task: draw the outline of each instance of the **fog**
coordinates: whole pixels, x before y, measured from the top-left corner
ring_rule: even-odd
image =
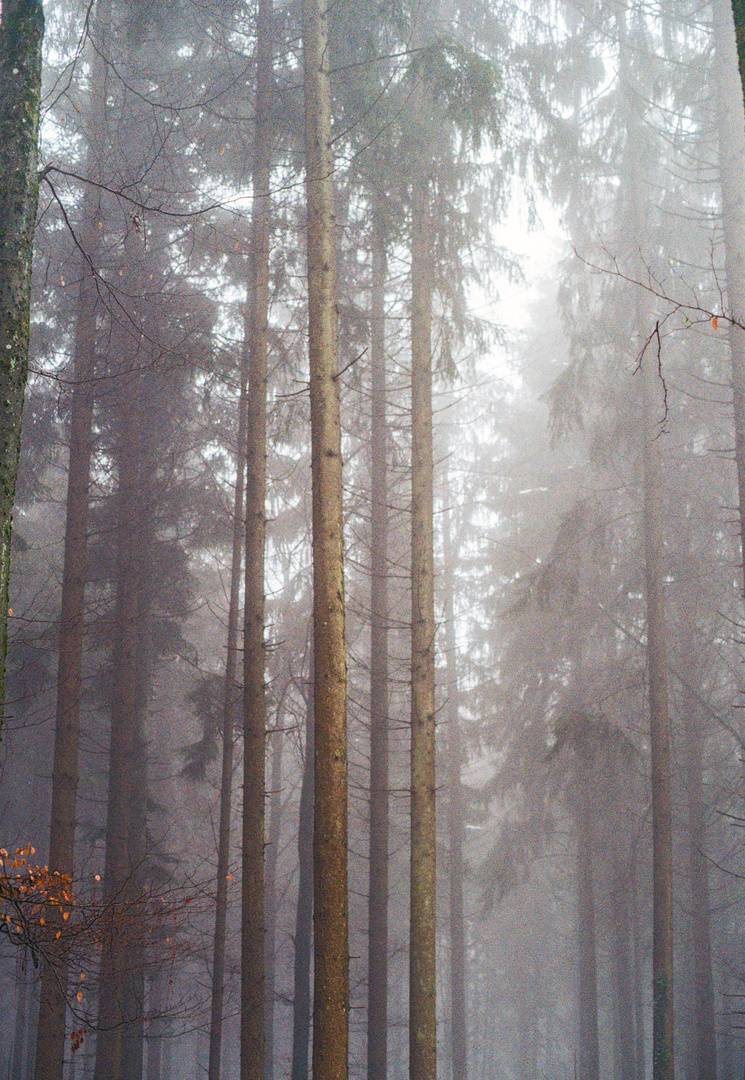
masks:
[[[14,517],[5,716],[0,747],[0,1077],[10,1080],[405,1080],[734,1080],[744,1072],[745,644],[745,112],[730,4],[474,0],[433,5],[223,0],[47,0],[29,367]]]

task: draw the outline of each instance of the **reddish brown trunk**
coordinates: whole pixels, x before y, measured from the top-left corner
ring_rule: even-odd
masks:
[[[314,987],[313,1080],[345,1080],[348,1069],[348,1018],[349,996],[348,958],[346,663],[345,659],[341,436],[339,407],[334,214],[330,141],[330,93],[328,69],[328,11],[324,0],[303,0],[303,38],[306,140],[307,252],[313,511],[315,718],[314,906]]]

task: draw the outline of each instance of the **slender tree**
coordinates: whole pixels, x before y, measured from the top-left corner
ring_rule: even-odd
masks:
[[[737,53],[734,33],[727,0],[712,0],[712,25],[715,50],[714,66],[717,112],[717,131],[719,146],[719,167],[722,198],[722,215],[727,293],[731,321],[728,330],[731,360],[735,442],[735,459],[737,475],[741,554],[745,566],[745,307],[745,207],[741,192],[742,171],[745,164],[745,129],[742,86],[737,76]],[[734,10],[745,10],[745,5],[733,0]],[[742,587],[745,593],[745,568]]]
[[[588,739],[585,746],[580,742],[577,748],[577,796],[578,804],[576,812],[577,832],[577,920],[579,993],[578,998],[579,1027],[578,1034],[578,1073],[580,1080],[599,1080],[598,1006],[595,910],[593,875],[593,838],[590,788],[593,771],[592,765],[593,747]]]
[[[638,288],[635,299],[635,332],[639,349],[640,384],[639,395],[643,500],[642,528],[647,625],[647,662],[650,727],[652,806],[653,932],[652,967],[653,991],[653,1023],[652,1062],[653,1080],[674,1080],[673,1029],[673,907],[671,745],[668,694],[667,631],[664,602],[664,580],[663,563],[664,541],[661,495],[662,476],[659,439],[666,417],[666,392],[650,333],[654,324],[647,297]],[[629,240],[635,252],[644,252],[646,239],[645,214],[641,185],[644,172],[639,150],[641,119],[629,58],[630,45],[623,15],[618,20],[620,77],[625,101],[626,139],[623,175]]]
[[[76,318],[61,607],[55,738],[52,772],[52,795],[49,864],[53,870],[73,878],[74,864],[83,649],[85,624],[84,608],[89,487],[92,446],[93,390],[98,292],[97,269],[99,262],[100,191],[96,184],[102,180],[102,157],[106,96],[106,37],[111,17],[111,0],[97,4],[92,33],[95,46],[91,59],[90,94],[86,175],[91,179],[83,191],[82,220],[78,239],[81,247],[79,287]],[[35,1080],[62,1080],[65,1042],[67,967],[64,957],[49,957],[42,974],[35,1072]]]
[[[452,1080],[468,1080],[466,996],[466,953],[463,884],[464,867],[463,860],[464,799],[461,774],[463,759],[455,625],[455,583],[454,572],[455,554],[453,549],[452,526],[453,510],[447,506],[443,519],[443,541],[445,600],[445,648],[448,734],[448,874],[449,896],[450,965],[451,1031],[451,1064]]]
[[[314,973],[313,1080],[345,1080],[348,1068],[348,1019],[349,997],[348,948],[346,665],[345,657],[341,437],[339,405],[334,215],[330,134],[331,102],[328,67],[328,8],[326,0],[304,0],[303,8],[309,341],[312,467],[314,614],[315,807],[314,814]]]
[[[411,430],[412,434],[411,573],[411,917],[409,948],[410,982],[410,1074],[413,1080],[436,1080],[436,981],[435,952],[436,876],[435,799],[435,634],[434,605],[432,364],[431,343],[432,301],[432,261],[430,183],[424,134],[420,134],[411,183]],[[425,113],[424,86],[418,84],[414,95],[418,122],[422,123]]]
[[[244,764],[242,910],[241,1080],[261,1080],[264,1071],[265,1011],[265,950],[264,857],[266,708],[265,679],[265,575],[267,358],[269,301],[270,161],[273,15],[272,0],[260,0],[257,15],[257,62],[256,117],[253,170],[253,207],[251,233],[249,298],[249,335],[246,473],[246,531],[244,657]]]
[[[700,1080],[717,1080],[717,1058],[715,1002],[712,968],[711,921],[706,838],[707,834],[704,795],[704,776],[705,724],[700,707],[689,692],[684,697],[686,757],[686,785],[688,801],[688,837],[690,866],[693,970],[693,988],[695,1007],[695,1034],[696,1072]]]
[[[298,819],[298,883],[295,928],[295,939],[293,973],[293,1026],[291,1072],[291,1080],[307,1080],[308,1075],[311,1020],[311,963],[314,897],[313,878],[314,792],[314,765],[315,755],[313,689],[312,673],[305,695],[306,729],[305,754],[301,783]]]
[[[370,456],[371,492],[371,553],[370,764],[370,849],[368,903],[368,985],[367,1060],[369,1080],[387,1080],[388,976],[389,735],[388,640],[388,513],[385,334],[385,285],[386,265],[382,214],[376,201],[372,215],[372,266],[370,324],[371,408]]]
[[[240,699],[240,691],[237,683],[240,574],[242,565],[242,551],[245,533],[244,494],[246,443],[246,408],[248,365],[245,337],[242,352],[236,452],[236,484],[233,511],[233,526],[223,708],[222,751],[216,894],[215,901],[210,1035],[208,1073],[209,1080],[219,1080],[222,1045],[229,868],[232,785],[236,718]]]
[[[267,833],[265,884],[266,929],[265,950],[266,979],[265,996],[266,1005],[265,1038],[265,1073],[271,1079],[275,1074],[275,1049],[274,1028],[276,984],[278,957],[277,944],[278,900],[277,891],[277,871],[283,807],[281,785],[284,738],[282,730],[275,730],[270,737],[271,749],[271,759],[269,797],[269,823]]]

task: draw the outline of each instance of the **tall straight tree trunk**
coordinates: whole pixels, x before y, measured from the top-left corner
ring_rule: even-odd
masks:
[[[221,773],[215,917],[211,995],[211,1013],[208,1070],[208,1080],[220,1080],[220,1069],[222,1045],[230,840],[232,785],[235,735],[234,730],[240,695],[237,681],[239,598],[244,536],[244,494],[248,357],[245,341],[241,363],[236,456],[236,484],[233,511],[233,526],[223,709],[223,747]]]
[[[111,916],[102,950],[99,989],[99,1013],[94,1080],[121,1080],[123,1026],[128,1022],[125,1002],[129,947],[117,924],[116,909],[131,886],[130,832],[132,823],[133,771],[139,734],[137,671],[138,667],[139,557],[140,474],[137,465],[137,430],[131,401],[124,401],[121,411],[118,454],[119,458],[117,590],[115,624],[114,667],[104,881],[104,907]]]
[[[452,1080],[468,1080],[467,1048],[466,985],[466,954],[463,886],[463,843],[464,811],[461,772],[463,760],[455,626],[455,609],[454,556],[452,538],[452,510],[448,507],[443,515],[444,531],[443,549],[445,568],[445,639],[448,731],[449,735],[448,760],[448,867],[449,891],[450,971]],[[445,491],[449,497],[450,487],[446,484]]]
[[[42,45],[44,30],[43,3],[39,0],[3,0],[0,22],[0,725],[2,716],[7,638],[12,517],[20,446],[23,402],[28,368],[30,291],[33,245],[38,199],[37,155],[41,83]]]
[[[435,925],[436,903],[435,803],[435,655],[433,524],[433,447],[431,329],[432,305],[430,191],[425,167],[412,181],[411,242],[412,299],[411,304],[412,424],[411,640],[411,917],[409,961],[410,967],[410,1080],[436,1080],[436,1000]],[[418,104],[423,108],[423,93],[418,93]]]
[[[730,6],[727,0],[712,0],[712,24],[715,49],[715,78],[720,179],[722,198],[722,221],[724,240],[725,268],[729,314],[733,320],[728,327],[731,360],[735,440],[735,459],[737,476],[741,550],[741,559],[745,560],[745,195],[742,188],[742,177],[745,166],[745,120],[742,89],[737,68],[737,50]],[[745,563],[742,588],[745,592]]]
[[[644,503],[643,522],[647,623],[647,659],[651,744],[652,795],[653,875],[653,1080],[672,1080],[674,1073],[673,1037],[673,898],[671,764],[670,727],[668,709],[666,628],[664,607],[662,558],[663,536],[660,500],[660,471],[659,452],[655,439],[658,432],[653,419],[653,401],[659,402],[659,387],[656,383],[656,365],[648,355],[642,362],[644,423]]]
[[[262,1080],[264,1072],[265,1010],[265,939],[264,856],[266,712],[265,679],[265,627],[266,417],[269,287],[270,163],[273,10],[272,0],[259,0],[257,19],[257,61],[256,118],[253,173],[253,204],[250,261],[248,402],[247,406],[245,611],[244,634],[244,758],[242,880],[241,1080]]]
[[[99,191],[92,183],[101,179],[101,158],[106,102],[106,38],[111,18],[111,0],[104,0],[98,5],[93,32],[96,45],[91,62],[91,93],[89,116],[91,139],[88,146],[86,174],[92,182],[84,187],[80,243],[84,253],[79,260],[80,276],[75,337],[60,625],[55,737],[52,773],[52,792],[49,867],[62,875],[73,877],[82,682],[82,662],[85,626],[84,608],[89,487],[92,446],[93,380],[95,365],[97,290],[96,272],[99,262],[99,236],[100,210]],[[35,1080],[62,1080],[65,1040],[67,963],[61,955],[44,965],[41,984],[39,1037],[36,1051]]]
[[[313,926],[313,900],[314,767],[315,751],[314,729],[313,678],[312,673],[306,700],[306,735],[305,758],[300,795],[298,837],[298,886],[294,946],[293,1042],[292,1049],[291,1080],[307,1080],[311,1021],[311,949]]]
[[[662,554],[664,545],[661,499],[661,466],[658,440],[665,415],[664,393],[653,341],[642,354],[643,345],[655,327],[646,299],[637,288],[635,336],[638,342],[641,383],[639,396],[643,493],[642,523],[647,623],[647,662],[650,727],[652,815],[653,929],[652,966],[653,1000],[652,1080],[674,1080],[673,1020],[673,909],[671,752],[667,668],[667,633],[664,603]],[[624,16],[618,18],[620,76],[625,88],[627,103],[626,141],[623,186],[626,199],[629,246],[633,252],[644,252],[646,244],[645,205],[639,183],[645,172],[639,151],[643,127],[638,97],[632,82]]]
[[[276,729],[270,737],[271,749],[271,762],[269,796],[269,821],[267,836],[265,892],[266,920],[265,955],[266,984],[265,989],[266,1012],[265,1021],[265,1074],[271,1080],[275,1073],[274,1053],[274,1029],[277,951],[276,947],[278,904],[276,881],[282,816],[281,780],[284,741],[282,732]]]
[[[636,1060],[634,998],[634,973],[631,954],[631,917],[633,909],[633,900],[629,890],[628,877],[621,872],[613,888],[611,899],[611,914],[613,929],[612,975],[614,988],[613,1003],[615,1026],[615,1071],[619,1080],[634,1080],[636,1076]]]
[[[644,981],[644,949],[642,939],[642,929],[639,908],[637,876],[637,859],[635,851],[630,871],[629,890],[631,909],[633,945],[633,993],[635,1032],[635,1059],[637,1080],[643,1080],[646,1074],[645,1020]]]
[[[692,941],[695,1011],[696,1077],[700,1080],[717,1080],[717,1058],[715,1016],[711,950],[711,926],[706,848],[706,825],[704,801],[703,766],[705,736],[699,709],[691,694],[686,694],[685,702],[686,766],[691,894]]]
[[[372,268],[370,322],[371,388],[371,437],[370,460],[371,490],[371,649],[370,672],[370,828],[369,841],[367,1073],[369,1080],[388,1080],[388,874],[389,830],[388,573],[387,393],[385,351],[385,283],[386,269],[385,244],[381,212],[376,198],[372,215]]]
[[[339,408],[335,230],[330,139],[331,102],[328,69],[328,11],[325,0],[304,0],[303,13],[307,227],[307,252],[313,515],[314,645],[315,689],[314,933],[313,1080],[345,1080],[348,1069],[348,1020],[349,998],[348,946],[346,662],[345,658],[341,433]]]
[[[579,805],[577,817],[577,895],[578,975],[579,983],[578,1006],[579,1017],[578,1032],[578,1080],[599,1080],[599,1055],[596,940],[592,845],[592,819],[589,790],[590,780],[588,763],[581,759],[579,765],[578,790]]]

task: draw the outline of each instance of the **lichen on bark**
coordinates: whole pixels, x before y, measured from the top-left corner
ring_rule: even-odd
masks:
[[[5,0],[0,25],[0,709],[4,694],[4,669],[6,656],[12,514],[20,445],[22,409],[28,368],[29,321],[32,251],[38,199],[37,155],[41,80],[41,55],[44,27],[43,7],[40,0]]]

